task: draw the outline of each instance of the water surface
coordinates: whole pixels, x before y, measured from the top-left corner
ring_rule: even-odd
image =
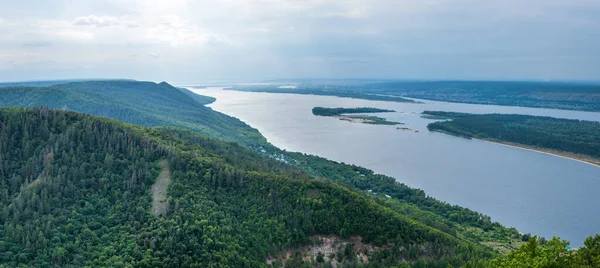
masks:
[[[420,113],[425,110],[436,110],[475,113],[508,113],[538,115],[587,120],[600,121],[600,113],[517,107],[466,104],[426,101],[422,104],[395,103],[323,96],[242,92],[211,88],[193,90],[197,93],[217,98],[216,102],[210,105],[213,109],[238,118],[257,129],[272,143],[282,149],[318,155],[337,161],[359,165],[393,177],[407,185],[425,190],[427,194],[444,201],[470,208],[488,215],[504,225],[516,227],[520,232],[529,232],[550,238],[555,235],[568,240],[575,246],[580,246],[586,237],[600,232],[600,197],[597,193],[600,189],[600,167],[550,155],[474,140],[470,140],[427,131],[426,125],[434,121],[421,118]],[[392,121],[403,122],[405,127],[416,129],[420,133],[398,130],[393,126],[360,124],[343,121],[330,117],[312,116],[311,109],[316,106],[331,107],[372,107],[397,110],[395,113],[380,113],[376,115]]]

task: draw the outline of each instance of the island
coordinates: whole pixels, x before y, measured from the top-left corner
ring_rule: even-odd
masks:
[[[553,117],[523,115],[513,114],[474,114],[439,111],[424,111],[423,115],[428,117],[447,120],[431,123],[426,127],[431,131],[435,131],[466,138],[478,139],[545,153],[568,158],[600,166],[600,122],[553,118]]]
[[[383,125],[401,125],[402,123],[397,122],[389,121],[384,118],[379,117],[370,115],[355,115],[358,114],[373,113],[377,113],[396,112],[393,110],[382,109],[369,107],[347,108],[335,108],[315,107],[311,110],[313,114],[319,116],[326,116],[338,118],[338,119],[351,122],[368,124]]]

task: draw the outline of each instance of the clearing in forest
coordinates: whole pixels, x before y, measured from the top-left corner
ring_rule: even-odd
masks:
[[[167,205],[166,201],[167,195],[167,189],[171,181],[171,176],[168,161],[166,160],[162,160],[158,163],[161,169],[159,174],[151,188],[153,201],[152,206],[152,211],[154,216],[157,217],[165,215],[167,211]]]

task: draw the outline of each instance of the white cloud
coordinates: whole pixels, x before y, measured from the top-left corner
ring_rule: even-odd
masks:
[[[8,7],[0,11],[0,60],[10,59],[25,74],[24,63],[53,61],[62,66],[89,66],[91,70],[112,70],[120,77],[119,66],[126,66],[141,73],[168,73],[176,76],[184,72],[186,76],[208,75],[253,76],[261,73],[265,76],[276,75],[291,77],[301,74],[318,76],[320,71],[349,69],[343,62],[355,62],[354,71],[347,71],[347,76],[380,73],[385,76],[395,76],[394,68],[401,70],[415,70],[414,74],[429,73],[429,66],[445,66],[437,69],[457,69],[450,60],[425,63],[443,57],[466,62],[486,58],[521,57],[521,65],[532,64],[529,68],[544,68],[533,63],[541,61],[533,59],[555,56],[569,59],[589,55],[593,60],[593,47],[600,47],[600,38],[595,35],[600,25],[600,3],[596,0],[489,0],[281,0],[106,0],[101,3],[93,0],[70,1],[66,0],[42,1],[5,0]],[[572,66],[573,74],[584,66]],[[387,66],[383,71],[372,66]]]
[[[85,26],[107,27],[106,26],[116,25],[120,23],[119,18],[115,17],[107,16],[99,16],[92,15],[88,16],[78,17],[73,20],[73,25]]]

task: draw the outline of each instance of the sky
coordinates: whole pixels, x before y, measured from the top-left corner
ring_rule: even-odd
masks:
[[[600,80],[600,0],[302,0],[111,0],[103,1],[81,0],[0,0],[0,81],[88,78],[122,78],[179,83],[215,81],[256,81],[272,79],[309,78],[331,78],[511,80]]]

